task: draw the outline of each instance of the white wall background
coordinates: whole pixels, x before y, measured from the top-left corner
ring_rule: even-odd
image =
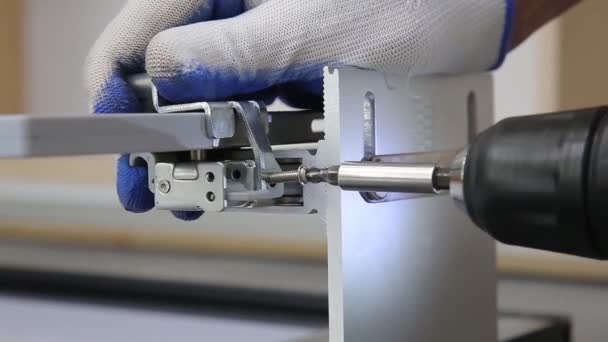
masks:
[[[559,83],[560,61],[559,22],[555,21],[538,32],[521,46],[511,53],[503,67],[495,73],[495,104],[496,118],[501,119],[509,116],[524,115],[559,110]]]
[[[26,53],[27,59],[25,64],[26,76],[26,111],[41,114],[66,113],[79,113],[86,112],[88,108],[88,98],[83,86],[84,61],[89,49],[105,26],[116,13],[125,1],[121,0],[24,0],[25,10]]]

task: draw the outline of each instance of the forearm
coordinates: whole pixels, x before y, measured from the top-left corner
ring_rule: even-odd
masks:
[[[516,48],[531,35],[545,24],[560,15],[573,6],[583,0],[517,0],[516,6],[515,23],[512,39],[511,49]]]

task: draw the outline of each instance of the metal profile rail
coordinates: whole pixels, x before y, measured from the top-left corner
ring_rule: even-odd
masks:
[[[153,152],[172,152],[196,150],[208,150],[216,148],[232,148],[249,146],[242,123],[237,121],[236,135],[232,138],[222,140],[219,146],[214,146],[214,140],[208,136],[206,128],[207,123],[204,113],[192,113],[148,114],[110,114],[95,116],[89,114],[74,116],[67,115],[51,117],[20,115],[0,116],[0,158],[19,158],[128,153]],[[310,111],[302,112],[277,112],[271,113],[270,131],[268,136],[272,145],[297,144],[315,142],[323,137],[323,133],[313,133],[310,128],[313,121],[322,117],[322,113]]]
[[[213,142],[206,134],[205,117],[199,113],[180,113],[176,114],[116,114],[100,116],[75,116],[41,117],[18,115],[0,117],[0,158],[19,158],[53,156],[67,156],[142,152],[146,151],[161,152],[182,151],[213,148]]]

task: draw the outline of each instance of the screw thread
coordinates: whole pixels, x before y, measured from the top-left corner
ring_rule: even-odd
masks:
[[[305,174],[303,180],[302,177],[303,172],[299,168],[298,170],[288,171],[277,173],[269,174],[264,176],[265,181],[271,184],[278,184],[298,182],[302,182],[302,180],[306,181]]]
[[[328,183],[333,185],[337,185],[337,175],[338,169],[337,167],[326,169],[306,168],[302,166],[297,170],[287,171],[264,175],[264,180],[271,184],[275,184],[292,183],[297,182],[303,184],[307,184],[311,183],[315,184],[320,183]]]

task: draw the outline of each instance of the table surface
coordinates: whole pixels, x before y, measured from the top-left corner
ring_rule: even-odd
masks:
[[[103,341],[129,342],[136,341],[166,341],[177,340],[186,342],[191,341],[262,341],[274,342],[297,340],[314,334],[324,327],[311,324],[265,320],[257,320],[251,317],[239,317],[239,315],[225,315],[209,312],[200,312],[153,310],[106,305],[9,295],[0,295],[0,341],[62,341],[66,342]]]
[[[213,310],[202,311],[157,309],[140,307],[103,304],[4,293],[0,293],[0,341],[62,341],[66,342],[105,341],[129,342],[142,340],[151,341],[203,341],[207,340],[224,341],[280,342],[291,341],[327,341],[324,324],[317,322],[299,322],[288,320],[253,317],[246,314],[224,313]],[[504,317],[499,320],[499,329],[500,341],[508,341],[552,326],[552,320],[539,318]]]

